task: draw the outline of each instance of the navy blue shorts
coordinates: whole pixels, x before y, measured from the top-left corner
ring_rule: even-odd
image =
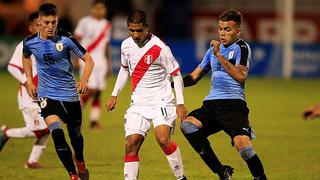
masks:
[[[81,126],[82,122],[82,113],[80,101],[72,102],[59,101],[48,98],[45,98],[41,97],[38,103],[41,109],[41,115],[44,119],[47,117],[51,115],[56,115],[65,123],[70,127],[77,127]]]
[[[252,130],[250,126],[248,115],[249,115],[249,110],[245,101],[238,99],[226,99],[222,100],[210,100],[204,101],[202,107],[191,112],[187,115],[193,117],[200,121],[202,125],[201,131],[207,136],[214,134],[222,130],[228,134],[231,137],[232,141],[234,137],[238,135],[246,135],[252,138],[253,134]]]

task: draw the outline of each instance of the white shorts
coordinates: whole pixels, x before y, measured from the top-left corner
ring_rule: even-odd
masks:
[[[126,137],[133,134],[139,134],[145,137],[147,134],[151,126],[151,123],[153,123],[154,128],[160,125],[166,125],[170,127],[171,127],[171,131],[173,132],[175,127],[176,113],[176,107],[172,106],[168,107],[150,106],[145,106],[133,105],[129,107],[124,116],[125,121],[124,125],[125,129],[125,135]]]
[[[47,128],[47,126],[43,118],[40,114],[41,109],[39,108],[41,107],[34,108],[35,107],[31,108],[25,108],[20,111],[22,112],[26,127],[30,129],[31,131],[42,130]]]
[[[91,89],[99,90],[101,91],[105,89],[106,87],[106,80],[107,68],[106,66],[102,66],[96,67],[96,64],[94,68],[88,82],[88,88]],[[83,74],[84,64],[85,63],[81,63],[81,66],[80,71],[81,75]]]

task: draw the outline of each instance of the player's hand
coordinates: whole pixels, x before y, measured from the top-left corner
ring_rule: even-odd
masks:
[[[117,97],[115,96],[111,96],[108,101],[107,100],[106,107],[107,111],[112,111],[114,109],[117,102]]]
[[[214,47],[214,52],[213,50],[214,55],[217,55],[220,51],[220,45],[221,43],[219,41],[215,40],[211,40],[210,45],[212,47]]]
[[[187,113],[188,112],[186,106],[185,108],[184,104],[178,104],[176,107],[176,113],[179,118],[180,118],[181,122],[185,120]]]
[[[36,86],[32,83],[25,83],[25,85],[27,89],[29,96],[33,99],[35,99],[37,96],[37,90]]]
[[[80,80],[77,85],[77,89],[80,94],[85,94],[88,90],[88,82],[86,81]]]
[[[303,113],[304,120],[311,120],[317,117],[320,117],[320,107],[317,107],[317,106],[313,108],[306,109]]]

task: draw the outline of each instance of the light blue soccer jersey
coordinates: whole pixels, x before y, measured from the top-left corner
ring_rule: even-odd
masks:
[[[29,37],[24,40],[23,49],[23,53],[25,57],[29,57],[33,54],[36,60],[36,65],[39,78],[38,88],[37,92],[39,97],[45,97],[56,100],[61,101],[65,101],[70,102],[79,101],[79,96],[77,91],[75,79],[73,73],[73,69],[70,57],[70,51],[73,51],[78,57],[82,58],[86,51],[71,35],[71,34],[62,30],[57,29],[55,38],[51,39],[44,40],[40,38],[38,33],[33,35]]]
[[[212,70],[211,83],[211,88],[209,93],[204,100],[227,99],[240,99],[245,101],[244,83],[240,83],[232,78],[225,70],[219,62],[217,58],[213,53],[213,47],[210,47],[206,53],[202,61],[199,65],[199,67],[205,70]],[[234,65],[240,64],[249,68],[249,63],[251,60],[251,50],[248,44],[244,41],[240,39],[228,47],[224,47],[221,43],[220,48],[221,54]]]

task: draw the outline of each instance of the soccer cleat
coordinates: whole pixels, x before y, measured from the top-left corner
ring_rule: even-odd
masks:
[[[70,175],[70,180],[79,180],[79,179],[78,175]]]
[[[89,172],[84,162],[79,161],[75,159],[76,164],[78,171],[79,178],[82,180],[89,180]]]
[[[39,163],[37,162],[33,162],[31,163],[27,162],[24,166],[26,169],[40,169],[44,167]]]
[[[254,177],[254,180],[267,180],[267,178],[265,174],[263,175],[258,177]]]
[[[179,180],[187,180],[186,176],[182,176],[184,177],[183,178]]]
[[[90,124],[90,128],[93,129],[102,129],[102,127],[99,122],[95,121],[92,121]]]
[[[9,129],[4,125],[1,127],[0,134],[0,152],[8,140],[9,138],[6,134],[5,132]]]
[[[219,175],[219,179],[222,180],[232,180],[232,176],[233,172],[234,169],[230,166],[226,165],[223,165],[221,169],[221,175]]]

